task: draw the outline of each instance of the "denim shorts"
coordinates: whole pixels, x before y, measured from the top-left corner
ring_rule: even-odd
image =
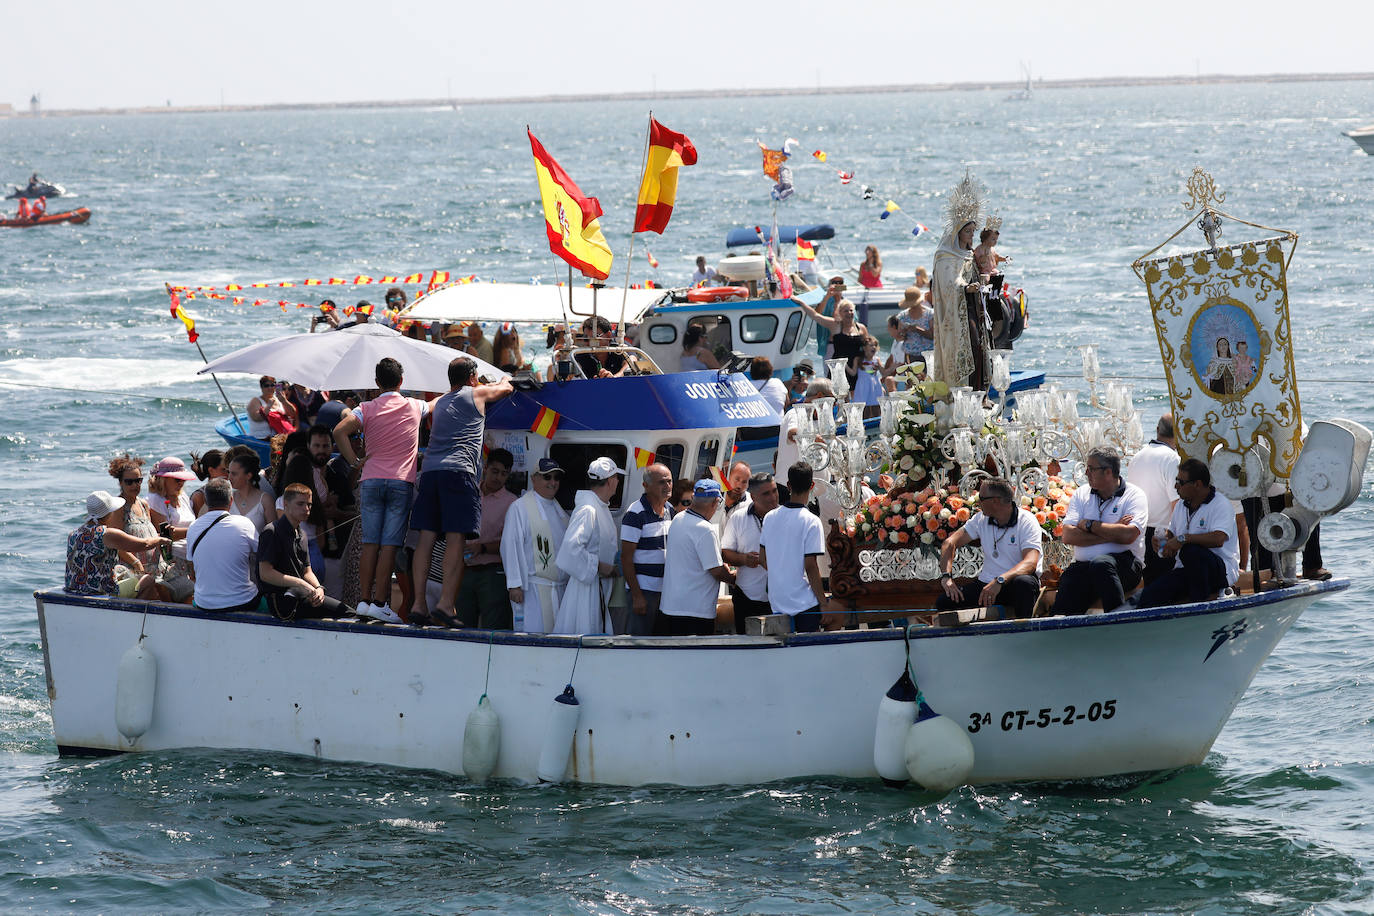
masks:
[[[413,485],[404,481],[378,478],[361,481],[360,488],[362,543],[398,547],[404,543],[407,534],[412,497]]]

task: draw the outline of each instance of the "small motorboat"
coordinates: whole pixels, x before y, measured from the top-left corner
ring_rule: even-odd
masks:
[[[16,199],[20,198],[35,199],[42,197],[50,198],[62,196],[66,193],[62,186],[40,179],[29,182],[28,187],[12,186],[12,191],[6,195],[6,199]]]
[[[25,227],[66,222],[76,224],[81,224],[89,221],[91,214],[89,208],[83,207],[73,210],[45,214],[36,218],[23,219],[15,217],[0,218],[0,227]]]

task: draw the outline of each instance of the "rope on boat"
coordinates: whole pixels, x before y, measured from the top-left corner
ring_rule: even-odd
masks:
[[[489,685],[491,662],[494,644],[494,638],[495,630],[490,630],[489,638],[488,655],[486,673],[486,677],[484,683],[484,690],[482,695],[479,699],[479,705],[481,700],[486,698]]]

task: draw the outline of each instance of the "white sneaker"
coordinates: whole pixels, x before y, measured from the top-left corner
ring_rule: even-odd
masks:
[[[401,624],[403,622],[399,615],[386,605],[371,605],[372,618],[388,623]]]
[[[384,619],[378,616],[378,606],[369,602],[360,602],[355,609],[356,614],[361,618],[368,619]]]

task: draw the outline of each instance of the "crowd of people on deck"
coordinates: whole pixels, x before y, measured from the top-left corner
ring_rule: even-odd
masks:
[[[144,479],[144,460],[124,453],[108,464],[117,492],[98,490],[87,497],[87,519],[69,537],[65,587],[72,593],[188,603],[208,612],[267,611],[283,619],[346,617],[429,626],[664,637],[716,633],[718,598],[728,589],[737,634],[749,617],[785,615],[798,633],[820,629],[826,606],[824,527],[843,513],[816,483],[827,478],[802,459],[798,406],[836,395],[831,381],[801,360],[783,382],[766,356],[753,359],[748,372],[761,396],[783,416],[773,476],[736,461],[724,481],[682,478],[657,460],[642,469],[641,493],[615,521],[628,472],[605,454],[572,468],[545,456],[519,474],[511,451],[484,446],[486,409],[512,393],[511,381],[481,382],[478,361],[512,372],[529,366],[518,334],[508,321],[490,342],[478,322],[431,326],[427,333],[462,354],[449,363],[449,392],[427,399],[407,396],[401,364],[385,358],[375,366],[376,390],[320,392],[265,376],[247,407],[250,436],[272,441],[273,464],[264,471],[254,448],[243,445],[157,461]],[[1179,459],[1168,414],[1123,475],[1121,455],[1106,447],[1085,456],[1086,485],[1075,490],[1062,534],[1074,556],[1044,608],[1041,529],[1006,480],[983,481],[976,513],[942,545],[940,609],[997,608],[1000,615],[1079,614],[1207,600],[1232,590],[1249,557],[1249,540],[1267,504],[1258,499],[1236,504],[1217,493],[1204,462]],[[831,278],[817,307],[794,300],[816,324],[818,357],[844,360],[852,401],[874,404],[908,363],[949,359],[958,347],[940,344],[931,274],[919,267],[887,329],[894,343],[884,360],[839,277]],[[574,359],[585,377],[613,377],[634,369],[613,346],[616,328],[599,317],[548,329],[549,380],[565,378]],[[997,229],[985,227],[975,250],[972,221],[958,227],[956,250],[985,276],[1009,259],[996,253]],[[704,329],[693,324],[682,337],[681,371],[720,368]],[[331,331],[371,321],[373,307],[361,301],[347,324],[329,300],[310,325]],[[981,544],[983,563],[975,581],[955,582],[952,565],[959,546]],[[1315,530],[1302,557],[1304,577],[1327,579]],[[869,245],[858,281],[869,289],[882,285],[882,261]],[[388,321],[406,306],[403,290],[386,293]],[[694,283],[711,283],[716,274],[698,257]],[[961,362],[934,373],[939,377],[971,371]],[[402,332],[424,336],[423,326],[401,323]],[[1267,509],[1282,507],[1282,493],[1268,497]],[[207,483],[192,494],[185,484],[198,478]]]
[[[713,634],[723,585],[735,601],[735,631],[743,632],[745,617],[781,613],[794,618],[798,631],[818,630],[826,601],[818,564],[823,552],[821,518],[805,508],[813,488],[813,472],[803,461],[789,467],[785,486],[737,461],[722,485],[714,479],[676,480],[668,467],[655,461],[642,469],[642,493],[617,522],[610,508],[624,491],[626,470],[604,455],[571,470],[547,456],[528,469],[528,491],[512,488],[514,457],[505,448],[484,449],[486,408],[512,393],[510,380],[482,383],[474,360],[458,356],[449,366],[450,391],[429,401],[404,395],[404,370],[391,358],[377,363],[375,395],[358,404],[353,393],[336,393],[311,413],[309,400],[293,414],[270,380],[263,381],[262,407],[312,424],[302,431],[274,435],[275,460],[265,476],[251,446],[193,455],[190,465],[171,455],[153,465],[145,481],[143,460],[126,453],[109,462],[120,493],[96,490],[87,499],[87,519],[69,538],[66,585],[68,592],[189,603],[206,612],[265,612],[286,620],[351,617],[411,625],[521,630],[534,633],[615,633],[648,636]],[[573,474],[583,484],[566,507],[564,482]],[[207,483],[192,495],[185,485],[199,477]]]

